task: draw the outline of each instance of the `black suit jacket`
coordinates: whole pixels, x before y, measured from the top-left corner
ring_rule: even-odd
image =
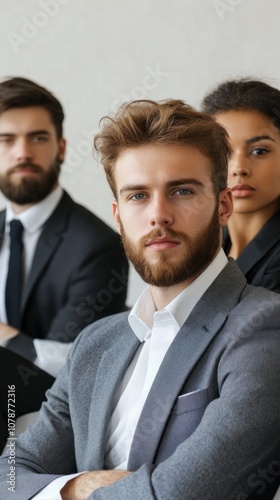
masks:
[[[278,211],[262,228],[256,236],[250,242],[245,248],[241,254],[236,260],[236,262],[249,283],[256,286],[263,286],[280,294],[280,211]],[[224,242],[223,247],[227,255],[230,251],[231,243],[230,237],[227,227],[224,231]]]
[[[119,235],[87,209],[75,203],[65,191],[61,201],[45,224],[37,245],[29,277],[23,293],[21,316],[21,333],[9,342],[7,347],[31,360],[36,359],[33,344],[33,338],[49,339],[64,342],[71,342],[86,325],[105,316],[125,310],[125,304],[127,289],[128,263],[123,251]],[[5,221],[5,210],[0,213],[0,235],[4,235]]]

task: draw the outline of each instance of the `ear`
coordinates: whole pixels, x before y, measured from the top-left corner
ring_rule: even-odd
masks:
[[[221,228],[226,226],[231,215],[233,210],[233,204],[232,193],[230,189],[226,188],[220,192],[219,195],[219,220]]]
[[[64,138],[60,138],[58,142],[58,158],[61,163],[64,161],[66,149],[66,140]]]
[[[120,233],[120,218],[118,204],[116,200],[114,200],[112,204],[112,209],[113,217],[119,233]]]

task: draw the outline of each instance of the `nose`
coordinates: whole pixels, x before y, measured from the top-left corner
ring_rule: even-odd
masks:
[[[240,155],[236,155],[229,159],[229,175],[231,175],[234,177],[248,177],[250,174],[250,169],[248,163],[248,161]]]
[[[171,207],[165,197],[158,196],[157,198],[156,196],[152,205],[152,214],[150,218],[150,225],[153,227],[159,226],[162,227],[167,227],[173,224],[173,214],[171,208]]]
[[[17,162],[23,162],[31,160],[33,156],[32,149],[30,144],[28,140],[29,139],[24,137],[22,138],[18,138],[18,139],[15,144],[15,149],[14,149]]]

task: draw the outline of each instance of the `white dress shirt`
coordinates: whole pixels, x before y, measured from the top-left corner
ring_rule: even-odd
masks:
[[[134,433],[143,407],[152,384],[165,355],[172,342],[194,307],[206,290],[217,277],[228,262],[223,250],[221,249],[215,258],[202,274],[187,287],[170,303],[164,309],[157,311],[153,299],[150,287],[145,288],[129,315],[128,321],[134,333],[139,339],[141,343],[125,374],[122,382],[116,395],[115,406],[108,428],[105,462],[108,469],[126,469],[131,445]],[[35,496],[33,500],[61,500],[59,491],[63,486],[73,475],[60,478],[49,484],[42,492]]]
[[[216,257],[203,273],[179,294],[174,300],[161,310],[157,311],[153,299],[150,287],[145,289],[131,311],[128,320],[132,329],[141,342],[136,354],[129,366],[116,396],[116,406],[111,418],[108,430],[108,440],[105,459],[106,467],[110,469],[126,469],[130,449],[134,433],[142,410],[148,394],[165,355],[172,342],[194,307],[206,290],[228,262],[222,248]]]
[[[24,248],[23,259],[24,264],[23,273],[23,288],[29,275],[34,255],[38,240],[42,232],[44,224],[51,215],[61,199],[63,192],[59,185],[46,197],[40,202],[27,209],[18,215],[14,213],[9,202],[6,209],[5,232],[0,253],[0,267],[1,271],[0,278],[0,322],[7,323],[6,309],[5,304],[5,292],[6,280],[8,271],[10,239],[9,232],[9,224],[12,219],[16,219],[20,220],[24,228],[23,235],[23,244]],[[37,356],[35,360],[35,364],[55,376],[62,367],[61,362],[56,359],[54,361],[54,366],[51,365],[52,360],[46,351],[51,348],[50,341],[35,339],[34,344]],[[63,359],[63,365],[65,361],[65,350],[57,349],[57,345],[53,345],[54,352],[56,352],[59,359]],[[8,340],[1,340],[0,345],[5,346]],[[66,346],[66,356],[72,344]],[[62,344],[58,343],[52,342],[52,344]]]

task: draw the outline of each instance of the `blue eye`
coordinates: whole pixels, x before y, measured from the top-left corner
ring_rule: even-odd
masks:
[[[175,191],[175,194],[179,193],[177,194],[184,196],[192,194],[192,191],[186,188],[181,188]]]
[[[142,193],[138,193],[134,195],[130,198],[133,200],[137,200],[136,201],[144,199],[145,195]]]

